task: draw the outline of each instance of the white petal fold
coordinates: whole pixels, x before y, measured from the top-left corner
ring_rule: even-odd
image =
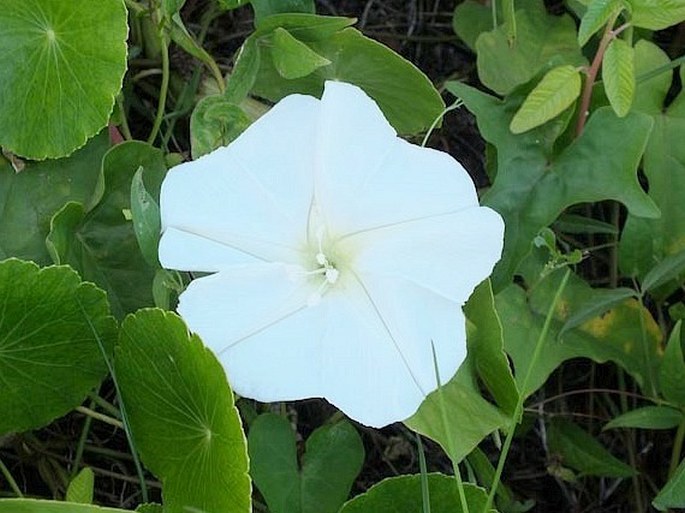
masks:
[[[350,265],[365,282],[369,276],[397,277],[409,281],[445,297],[460,305],[466,301],[477,284],[490,274],[502,251],[504,226],[501,217],[488,207],[472,207],[453,214],[425,218],[361,232],[343,239],[339,243],[342,253],[352,255]]]
[[[215,269],[201,267],[206,259],[201,252],[208,247],[205,241],[210,241],[251,254],[264,261],[292,261],[306,241],[306,222],[312,200],[315,158],[311,147],[319,117],[319,101],[309,96],[293,95],[280,102],[230,145],[219,149],[195,161],[182,164],[170,170],[163,183],[160,197],[162,231],[172,228],[198,237],[187,242],[198,241],[198,262],[195,271],[210,271]],[[179,256],[176,264],[177,253],[166,252],[164,256],[166,266],[173,268],[189,268],[193,257]],[[196,248],[191,245],[186,250],[192,253]]]

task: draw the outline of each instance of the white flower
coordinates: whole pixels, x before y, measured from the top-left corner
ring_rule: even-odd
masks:
[[[435,347],[440,377],[444,382],[453,376],[466,355],[465,322],[461,307],[477,284],[489,275],[503,248],[503,222],[497,213],[479,205],[474,187],[465,170],[448,154],[415,146],[399,138],[375,103],[358,86],[327,81],[322,99],[296,94],[283,99],[228,146],[171,170],[163,183],[161,195],[162,236],[158,253],[165,268],[216,273],[194,280],[180,298],[178,310],[187,323],[219,357],[237,394],[266,402],[322,396],[363,425],[380,426],[409,417],[437,385],[431,346]]]

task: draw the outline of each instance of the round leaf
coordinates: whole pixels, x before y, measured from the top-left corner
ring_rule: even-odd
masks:
[[[189,334],[182,320],[174,314],[149,308],[128,316],[123,322],[115,359],[116,375],[136,446],[145,465],[163,481],[163,495],[166,513],[184,513],[191,510],[228,513],[249,513],[251,504],[246,444],[237,410],[222,367],[211,352],[203,346],[199,338]]]
[[[0,145],[19,155],[34,159],[55,158],[70,154],[106,125],[126,69],[127,13],[122,0],[99,0],[96,5],[90,0],[5,0],[0,14],[0,87],[4,99],[0,104]]]
[[[107,370],[100,344],[106,352],[112,346],[116,328],[109,311],[104,292],[90,283],[83,283],[73,270],[65,266],[39,269],[34,263],[11,259],[0,263],[0,385],[2,389],[0,396],[0,433],[29,430],[45,425],[79,405],[89,391],[100,382]]]

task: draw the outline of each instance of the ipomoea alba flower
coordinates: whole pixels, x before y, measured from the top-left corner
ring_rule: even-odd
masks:
[[[413,145],[399,138],[374,101],[355,85],[327,81],[322,98],[294,94],[283,99],[228,146],[170,170],[163,184],[161,195],[162,236],[159,251],[160,260],[166,268],[215,273],[192,281],[180,298],[178,311],[188,324],[218,356],[236,393],[265,402],[324,396],[353,419],[370,426],[380,426],[409,417],[437,384],[432,347],[436,354],[440,379],[448,381],[466,356],[465,323],[461,307],[477,284],[490,274],[503,249],[503,222],[497,213],[479,205],[473,183],[461,166],[449,154]]]

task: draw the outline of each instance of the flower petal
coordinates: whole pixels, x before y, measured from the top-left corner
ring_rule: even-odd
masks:
[[[322,366],[327,377],[325,397],[353,419],[370,426],[379,427],[408,418],[417,410],[426,395],[437,387],[431,341],[435,348],[441,381],[445,382],[450,379],[466,355],[464,318],[459,306],[441,296],[408,282],[386,277],[377,277],[359,285],[359,290],[354,294],[347,293],[332,297],[329,313],[330,328],[323,339],[324,355]]]
[[[319,117],[319,100],[309,96],[291,95],[280,102],[252,125],[230,145],[219,149],[195,161],[182,164],[172,169],[163,182],[160,200],[163,232],[171,227],[199,237],[188,238],[189,244],[185,251],[195,253],[194,240],[202,250],[207,247],[206,240],[226,245],[230,249],[238,249],[266,261],[292,261],[305,243],[307,220],[313,195],[314,153],[311,147]],[[168,267],[187,267],[192,264],[192,256],[168,252],[163,256]],[[205,259],[201,255],[194,270],[209,271],[213,269],[203,267]]]
[[[339,236],[400,221],[456,211],[478,205],[478,200],[474,186],[468,174],[458,162],[446,153],[414,145],[398,138],[378,107],[362,90],[349,84],[327,82],[321,105],[320,162],[316,180],[316,195],[330,228]]]
[[[321,395],[321,378],[312,362],[317,360],[324,329],[325,318],[317,308],[309,308],[306,303],[315,288],[307,277],[294,275],[286,266],[278,264],[255,264],[243,266],[236,266],[213,275],[194,280],[180,297],[178,311],[192,331],[196,332],[207,346],[215,352],[227,371],[229,381],[237,394],[266,402],[298,399]]]
[[[338,242],[342,254],[351,255],[352,261],[348,263],[365,283],[369,276],[395,276],[414,283],[442,295],[460,305],[466,301],[477,284],[487,277],[501,256],[504,226],[500,215],[486,207],[474,207],[452,214],[401,223],[357,233]]]

